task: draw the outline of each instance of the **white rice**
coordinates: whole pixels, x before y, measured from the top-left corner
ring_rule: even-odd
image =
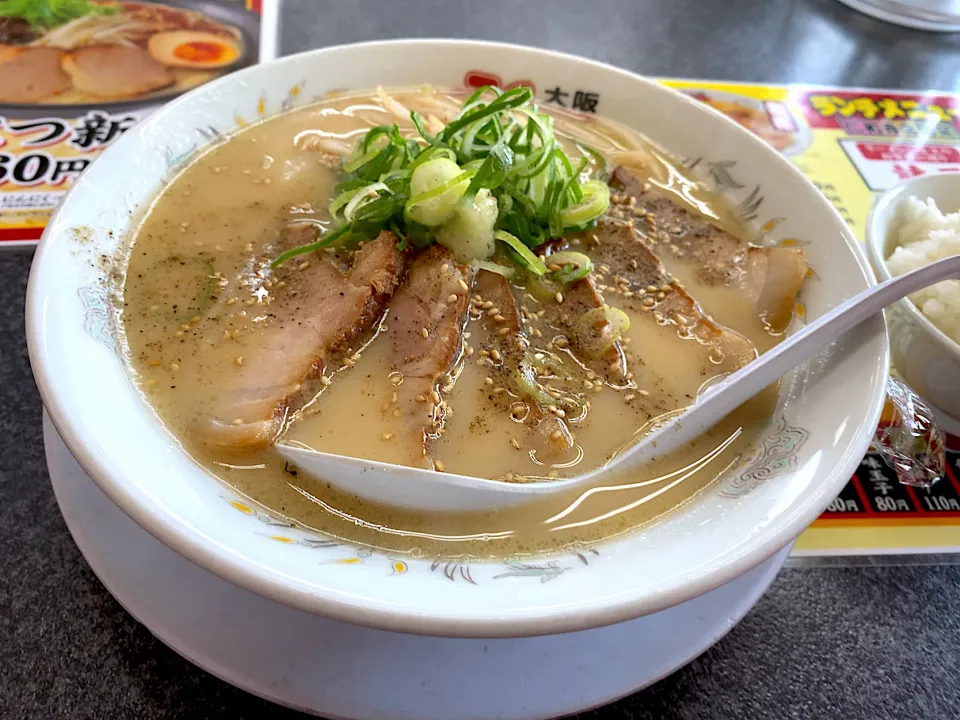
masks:
[[[887,265],[892,275],[899,275],[947,257],[960,255],[960,212],[943,215],[932,199],[921,200],[911,197],[899,204],[891,229],[896,246],[892,253],[887,259]],[[948,280],[913,294],[910,298],[926,317],[955,341],[960,343],[960,280]]]

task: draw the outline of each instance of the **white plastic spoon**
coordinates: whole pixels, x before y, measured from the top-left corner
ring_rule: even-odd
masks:
[[[451,511],[491,510],[521,503],[588,484],[607,473],[627,471],[678,448],[711,428],[731,412],[792,369],[815,355],[844,333],[906,296],[943,280],[960,278],[960,255],[941,260],[868,289],[852,297],[796,332],[772,349],[704,392],[695,403],[650,432],[602,466],[575,478],[531,483],[513,483],[432,471],[325,453],[286,443],[276,445],[278,452],[300,470],[335,485],[346,492],[385,504],[422,510]]]

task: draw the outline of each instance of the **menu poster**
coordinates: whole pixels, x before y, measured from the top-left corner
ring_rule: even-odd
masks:
[[[788,158],[814,183],[841,214],[861,240],[874,195],[908,178],[931,173],[960,172],[960,96],[938,93],[845,89],[802,86],[770,86],[679,80],[662,81],[721,111],[760,137]],[[947,474],[929,490],[905,486],[875,452],[864,456],[847,486],[795,544],[794,556],[906,554],[960,552],[960,438],[947,436]]]
[[[187,91],[228,73],[258,62],[261,48],[261,0],[168,0],[164,2],[105,0],[8,0],[0,4],[0,247],[30,246],[38,241],[49,215],[76,177],[103,151],[140,120],[162,104]]]

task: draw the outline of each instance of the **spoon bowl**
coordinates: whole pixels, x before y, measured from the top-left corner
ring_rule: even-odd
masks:
[[[960,256],[944,259],[874,286],[850,298],[796,332],[777,346],[705,391],[696,402],[658,426],[602,466],[572,478],[539,482],[512,483],[409,467],[320,452],[299,444],[279,443],[275,448],[285,459],[310,475],[328,482],[349,493],[384,504],[427,511],[473,511],[494,510],[587,485],[606,474],[633,470],[658,456],[666,455],[694,439],[714,426],[731,412],[792,369],[813,357],[841,335],[900,299],[943,280],[960,278]]]

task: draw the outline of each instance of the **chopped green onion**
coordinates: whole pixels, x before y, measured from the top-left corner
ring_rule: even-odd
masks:
[[[630,319],[623,311],[617,308],[605,305],[587,311],[576,321],[573,331],[574,338],[580,350],[592,358],[599,358],[609,351],[630,327]]]
[[[502,276],[508,279],[510,279],[516,274],[514,269],[491,261],[480,260],[475,262],[478,269],[485,270]]]
[[[452,218],[456,211],[458,201],[466,193],[473,171],[464,171],[452,160],[443,157],[430,160],[417,167],[410,179],[410,191],[412,196],[404,207],[404,218],[429,226],[439,225]]]
[[[282,253],[269,264],[274,269],[291,258],[312,252],[331,246],[350,231],[350,226],[346,225],[334,230],[326,233],[316,242],[288,250]]]
[[[546,267],[542,261],[525,245],[513,235],[503,230],[499,230],[495,232],[495,238],[506,244],[520,259],[520,264],[526,269],[538,277],[544,275],[547,271]]]
[[[581,177],[594,159],[594,164],[605,169],[607,160],[593,148],[578,144],[581,155],[576,165],[564,152],[555,133],[553,117],[536,107],[530,87],[519,87],[504,91],[494,87],[481,87],[468,96],[456,117],[435,135],[428,132],[419,113],[411,112],[413,133],[402,133],[397,125],[372,127],[360,140],[350,158],[343,160],[341,173],[328,208],[334,225],[321,239],[303,249],[288,250],[273,262],[341,242],[348,247],[372,238],[385,228],[404,236],[404,243],[420,249],[437,241],[456,249],[463,258],[485,259],[495,246],[491,233],[495,229],[511,260],[534,276],[530,282],[559,287],[591,271],[582,263],[547,278],[545,266],[530,250],[551,238],[591,226],[609,207],[609,188],[597,180],[582,182]],[[496,213],[490,226],[490,211]],[[475,199],[487,192],[482,202]]]
[[[583,184],[582,189],[583,196],[581,201],[574,206],[560,210],[560,218],[565,229],[581,226],[595,220],[606,212],[609,206],[610,198],[610,191],[608,186],[603,182],[595,180]]]
[[[547,259],[547,263],[559,265],[560,269],[550,273],[550,277],[554,282],[564,285],[572,283],[585,277],[593,271],[593,261],[585,254],[574,252],[565,251],[552,254]]]

